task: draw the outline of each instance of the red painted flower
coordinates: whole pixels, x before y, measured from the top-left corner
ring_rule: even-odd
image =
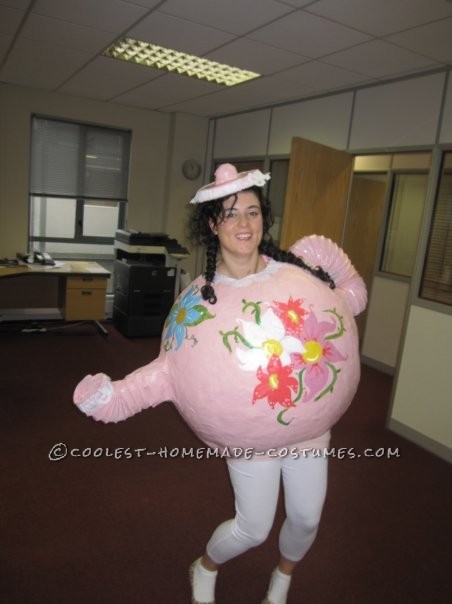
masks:
[[[304,323],[304,317],[309,313],[302,306],[304,300],[298,299],[294,301],[291,296],[287,303],[279,302],[275,301],[273,304],[273,310],[283,323],[287,333],[295,336],[299,335]]]
[[[292,402],[292,390],[296,391],[298,387],[298,381],[292,376],[293,366],[291,365],[282,366],[280,358],[276,355],[272,355],[267,367],[267,372],[263,371],[261,366],[257,371],[257,376],[260,382],[254,390],[253,397],[253,404],[259,399],[267,397],[269,405],[273,408],[278,404],[284,407],[292,407],[296,405]]]

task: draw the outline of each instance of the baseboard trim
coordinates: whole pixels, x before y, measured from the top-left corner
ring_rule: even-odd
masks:
[[[395,372],[395,368],[393,367],[371,358],[361,354],[361,361],[363,364],[378,370],[386,374],[393,376]]]
[[[434,440],[394,419],[389,419],[388,428],[392,431],[412,442],[417,445],[449,463],[452,463],[452,449]]]

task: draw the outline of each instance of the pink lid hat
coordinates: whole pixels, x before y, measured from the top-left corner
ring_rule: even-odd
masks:
[[[224,197],[243,190],[253,186],[264,186],[266,181],[270,179],[270,173],[264,174],[259,169],[238,173],[236,168],[231,164],[221,164],[215,172],[215,181],[199,189],[193,199],[189,203],[201,203]]]

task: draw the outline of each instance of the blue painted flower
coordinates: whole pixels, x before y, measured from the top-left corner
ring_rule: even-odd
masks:
[[[164,337],[165,341],[176,339],[176,350],[178,350],[187,336],[187,328],[197,325],[207,319],[214,317],[208,312],[207,308],[199,303],[202,297],[199,293],[199,288],[195,287],[191,287],[185,295],[174,304],[170,312],[166,321],[167,330]],[[171,349],[171,344],[167,347]]]

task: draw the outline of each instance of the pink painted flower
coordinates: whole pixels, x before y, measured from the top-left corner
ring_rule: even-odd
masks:
[[[318,321],[315,314],[311,312],[305,322],[302,337],[305,352],[291,354],[292,361],[296,369],[304,369],[303,382],[307,390],[303,397],[303,402],[326,394],[325,388],[334,384],[338,371],[332,364],[346,359],[328,337],[337,332],[337,322],[333,321]]]
[[[287,333],[295,336],[299,336],[303,327],[305,319],[305,315],[309,312],[301,307],[304,300],[298,299],[294,300],[291,296],[287,303],[274,301],[272,306],[275,313],[280,319],[282,321]]]
[[[257,371],[257,376],[260,383],[255,387],[253,395],[253,404],[259,399],[267,397],[268,402],[272,409],[278,404],[284,407],[291,407],[295,406],[292,400],[292,390],[296,392],[298,385],[297,380],[292,376],[293,366],[289,365],[283,366],[280,359],[277,355],[272,355],[267,366],[267,372],[263,371],[261,366]]]

